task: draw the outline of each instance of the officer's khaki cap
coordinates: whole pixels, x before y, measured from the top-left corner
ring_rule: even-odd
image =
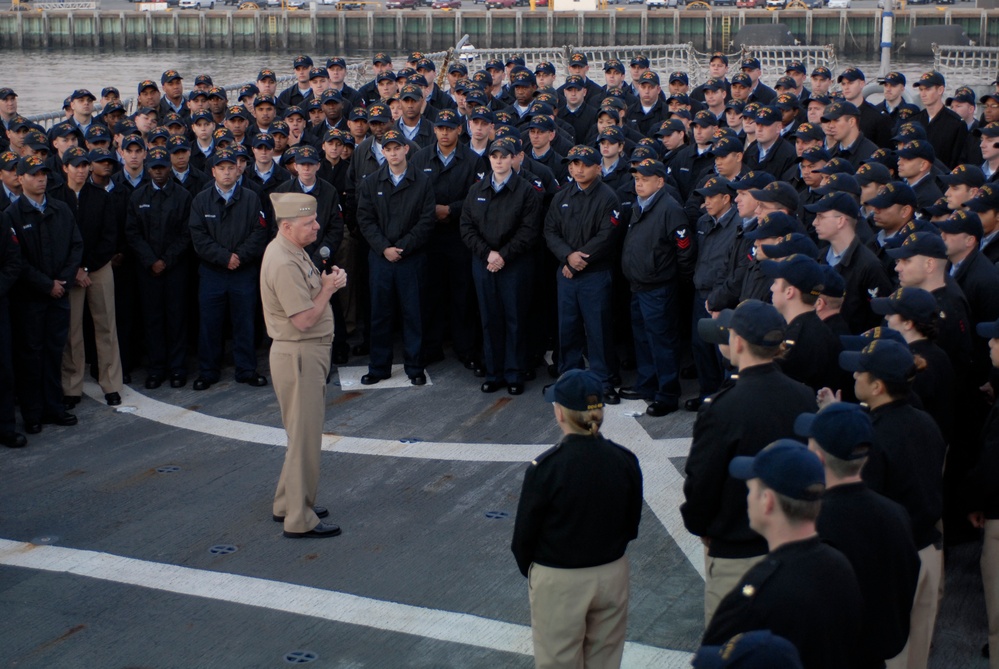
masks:
[[[272,201],[276,218],[281,219],[296,218],[315,214],[317,210],[317,202],[316,198],[310,195],[299,193],[272,193],[270,196]]]

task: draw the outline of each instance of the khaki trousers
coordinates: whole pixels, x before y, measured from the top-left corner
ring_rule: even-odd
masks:
[[[61,377],[64,395],[81,396],[86,367],[84,343],[83,321],[85,302],[89,306],[93,322],[99,374],[98,382],[105,394],[122,391],[122,371],[116,323],[113,270],[110,263],[88,274],[92,284],[86,288],[75,286],[69,289],[70,321],[67,343],[63,353]]]
[[[320,523],[313,510],[317,495],[321,460],[321,448],[325,411],[326,378],[329,370],[331,336],[323,338],[302,342],[273,341],[270,352],[270,370],[288,440],[286,455],[273,502],[273,514],[285,517],[284,530],[290,532],[307,532]]]
[[[919,551],[920,565],[916,591],[910,616],[910,634],[906,646],[898,656],[887,661],[886,665],[887,669],[926,669],[936,620],[939,607],[939,595],[944,572],[943,551],[931,545]]]
[[[625,641],[629,592],[629,562],[624,556],[613,562],[595,567],[575,569],[559,569],[532,564],[528,577],[535,665],[539,669],[616,669],[620,667]]]
[[[999,520],[986,520],[983,546],[980,563],[988,622],[988,637],[990,652],[989,669],[999,669]]]
[[[764,559],[765,555],[748,558],[721,558],[709,556],[705,548],[705,595],[704,599],[705,621],[705,627],[709,624],[722,599],[731,591],[751,568]]]

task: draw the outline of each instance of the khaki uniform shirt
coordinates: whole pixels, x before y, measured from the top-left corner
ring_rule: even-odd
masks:
[[[313,299],[321,290],[320,271],[305,252],[279,233],[268,245],[263,257],[260,276],[261,301],[268,335],[275,341],[303,341],[332,336],[334,325],[331,307],[327,303],[323,315],[314,326],[303,332],[293,325],[289,317],[313,307]]]

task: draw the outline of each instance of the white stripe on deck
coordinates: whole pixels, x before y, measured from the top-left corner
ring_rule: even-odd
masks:
[[[669,458],[687,456],[691,438],[653,440],[631,413],[645,411],[644,401],[633,400],[606,407],[602,432],[609,438],[626,446],[638,455],[643,471],[646,502],[699,575],[704,579],[704,557],[701,542],[684,528],[678,507],[683,500],[683,479]],[[352,454],[452,461],[495,462],[528,462],[549,447],[544,445],[431,442],[403,443],[399,441],[327,434],[323,436],[322,450]],[[161,424],[215,436],[272,446],[286,447],[286,434],[284,429],[213,416],[153,399],[126,386],[122,389],[123,411]],[[103,403],[103,392],[96,383],[88,382],[84,388],[86,395]]]
[[[60,573],[283,612],[522,655],[533,655],[530,627],[470,615],[378,600],[288,583],[147,561],[98,552],[54,546],[39,546],[0,538],[0,565]],[[656,667],[666,669],[689,667],[690,653],[628,642],[625,647],[623,667],[632,668]]]

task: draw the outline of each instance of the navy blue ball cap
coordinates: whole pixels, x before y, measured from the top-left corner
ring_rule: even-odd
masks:
[[[171,162],[167,150],[162,147],[152,147],[149,151],[145,160],[145,165],[147,168],[156,167],[171,167]]]
[[[212,167],[220,165],[224,163],[228,163],[237,164],[237,158],[235,152],[227,148],[223,149],[218,149],[213,153],[211,163]]]
[[[796,435],[813,438],[824,451],[841,460],[855,460],[867,457],[874,440],[874,431],[870,416],[859,405],[846,402],[836,402],[827,406],[817,413],[800,413],[793,424]]]
[[[102,162],[117,162],[117,158],[108,148],[98,147],[97,148],[91,149],[89,153],[90,163]]]
[[[828,193],[815,203],[809,205],[805,205],[805,209],[814,213],[821,213],[831,211],[835,211],[851,218],[857,218],[860,210],[856,198],[848,193]]]
[[[312,68],[314,64],[312,58],[306,55],[300,55],[294,59],[293,64],[293,68],[306,67]],[[378,62],[377,60],[374,62]]]
[[[975,93],[971,88],[965,87],[960,87],[955,91],[954,96],[946,98],[945,105],[949,107],[954,102],[961,102],[973,105],[975,105],[977,97]]]
[[[168,138],[167,145],[167,150],[170,155],[182,151],[191,151],[191,146],[187,139],[182,135],[175,135]]]
[[[955,167],[949,174],[938,176],[939,180],[943,183],[949,186],[954,185],[964,185],[976,188],[980,187],[986,183],[986,179],[983,171],[980,166],[972,164],[962,164]]]
[[[793,135],[795,138],[799,138],[804,140],[821,141],[825,141],[825,134],[821,127],[807,122],[799,125]]]
[[[435,127],[440,127],[457,128],[460,124],[460,120],[457,113],[453,110],[449,109],[443,109],[438,111],[436,118],[434,123]]]
[[[754,241],[758,239],[780,238],[795,232],[802,232],[803,228],[799,221],[793,216],[784,212],[770,212],[759,219],[757,227],[744,235],[746,239]]]
[[[854,196],[859,200],[861,193],[861,188],[859,184],[852,175],[843,173],[837,173],[829,176],[823,185],[815,190],[816,194],[824,195],[831,193],[843,192],[848,193]]]
[[[821,295],[833,298],[842,298],[845,294],[845,280],[835,267],[827,265],[821,265],[823,273],[823,278],[824,288]]]
[[[918,81],[913,84],[913,87],[917,88],[926,86],[929,87],[945,86],[945,79],[942,74],[936,71],[931,71],[922,74]]]
[[[719,325],[733,331],[748,342],[759,346],[774,347],[779,346],[784,340],[786,324],[785,320],[772,304],[753,299],[742,301],[734,310],[725,310],[718,316]]]
[[[697,327],[697,331],[700,338],[705,343],[717,345],[727,345],[729,342],[729,329],[720,323],[720,318],[703,318],[698,320]],[[729,312],[729,319],[732,309],[727,309],[720,313]]]
[[[827,162],[831,160],[831,156],[826,148],[822,146],[808,148],[799,156],[798,161],[814,163],[819,162]]]
[[[630,60],[629,65],[632,66],[636,66],[642,68],[650,68],[650,62],[649,58],[643,55],[636,55]]]
[[[686,128],[683,123],[679,118],[668,118],[662,122],[654,134],[655,137],[659,138],[670,135],[677,132],[686,132]]]
[[[763,202],[776,203],[786,208],[790,211],[797,211],[799,206],[799,196],[797,190],[787,182],[779,181],[775,181],[761,189],[751,191],[751,195],[759,202]]]
[[[544,394],[546,401],[558,404],[568,409],[576,411],[589,411],[603,408],[603,384],[599,377],[591,371],[575,369],[566,372],[547,389]]]
[[[801,254],[793,254],[781,260],[763,260],[760,268],[764,275],[774,279],[781,278],[804,294],[808,294],[818,297],[824,288],[824,275],[819,264],[814,258]]]
[[[697,112],[692,120],[692,124],[702,127],[711,127],[719,125],[719,120],[710,110],[702,110]]]
[[[928,140],[922,139],[918,139],[910,142],[898,150],[897,154],[900,159],[923,159],[931,163],[935,160],[935,152],[933,146]]]
[[[906,182],[900,181],[893,181],[881,186],[875,196],[867,200],[865,204],[877,209],[886,208],[895,205],[902,205],[915,207],[917,204],[917,199],[914,191]],[[869,164],[862,167],[873,167],[873,165]]]
[[[965,208],[971,211],[978,213],[995,209],[999,209],[999,187],[993,184],[987,183],[981,187],[976,195],[965,203]]]
[[[121,142],[121,150],[123,151],[133,145],[137,146],[144,151],[146,148],[145,142],[141,136],[130,134],[129,135],[125,135]]]
[[[719,176],[708,179],[701,188],[695,189],[696,194],[706,197],[722,194],[734,195],[734,191],[729,180]]]
[[[737,456],[729,463],[729,474],[735,478],[745,480],[759,478],[768,488],[781,495],[800,501],[815,501],[820,499],[825,490],[825,479],[824,470],[819,458],[801,443],[790,439],[780,439],[770,444],[754,457]]]
[[[848,81],[867,80],[862,70],[855,67],[849,67],[842,72],[837,78],[837,82],[841,84],[844,80]]]
[[[877,314],[886,316],[894,314],[898,314],[905,319],[919,323],[933,323],[939,311],[939,307],[935,297],[927,291],[919,288],[911,287],[901,287],[887,297],[881,298],[872,298],[871,303],[871,309]]]
[[[978,137],[984,136],[989,137],[999,137],[999,122],[992,122],[983,127],[977,128],[971,133]]]
[[[761,170],[751,170],[744,175],[737,181],[733,182],[733,186],[736,191],[764,189],[767,186],[775,182],[775,177],[769,173]]]
[[[745,59],[741,62],[740,69],[745,70],[761,70],[761,61],[757,58],[751,57]]]
[[[723,646],[701,646],[691,661],[694,669],[791,669],[802,669],[802,664],[798,650],[791,642],[766,630],[757,630],[736,635]]]
[[[474,108],[470,116],[471,120],[476,120],[476,119],[485,121],[489,123],[495,123],[495,117],[492,111],[487,107],[483,106],[479,106]]]
[[[855,177],[858,183],[862,186],[873,183],[884,184],[891,182],[891,174],[887,167],[879,163],[863,163],[857,170]]]
[[[640,174],[646,177],[666,177],[666,166],[657,160],[647,158],[632,166],[630,171],[634,174]]]
[[[756,113],[754,119],[757,124],[766,126],[782,122],[783,117],[781,111],[775,107],[766,106],[760,108]]]
[[[638,145],[633,151],[627,160],[633,165],[648,159],[657,159],[658,155],[654,150],[646,146]]]
[[[592,166],[599,164],[601,160],[600,155],[593,147],[585,145],[576,145],[570,150],[566,156],[562,159],[563,163],[570,163],[577,160],[582,162],[586,165]]]
[[[91,162],[87,150],[80,147],[71,147],[62,154],[61,159],[62,163],[69,165],[76,166],[84,164],[88,164]]]
[[[528,125],[528,130],[533,129],[538,129],[545,132],[556,132],[556,125],[554,120],[550,116],[539,114],[532,117]]]
[[[638,84],[648,84],[656,86],[660,86],[660,79],[658,74],[651,70],[647,70],[641,74],[638,80]],[[682,75],[681,80],[687,76],[683,73],[678,73]]]
[[[862,350],[870,343],[877,340],[883,339],[897,342],[906,346],[908,345],[901,333],[886,326],[879,326],[870,329],[858,335],[840,335],[840,341],[844,350],[858,352]]]
[[[744,144],[738,139],[727,136],[721,136],[713,145],[708,152],[712,155],[719,157],[727,156],[736,153],[744,153]]]
[[[836,120],[845,116],[853,116],[859,118],[860,114],[859,110],[853,103],[846,101],[836,101],[826,107],[822,114],[821,121],[824,122]]]
[[[963,210],[959,210],[952,213],[946,220],[935,223],[941,232],[951,234],[957,234],[964,233],[975,237],[980,241],[984,235],[984,232],[980,217],[977,213]]]
[[[368,118],[369,122],[379,122],[386,123],[392,120],[391,112],[388,107],[388,106],[382,103],[372,104],[368,109]]]
[[[381,143],[383,147],[389,144],[396,143],[405,146],[407,143],[401,131],[394,129],[390,129],[383,134]]]
[[[906,85],[906,78],[901,72],[893,71],[885,75],[885,76],[878,79],[878,83],[882,85],[888,84],[891,85]]]
[[[854,174],[855,170],[850,162],[843,158],[839,157],[835,157],[830,159],[828,163],[817,171],[817,172],[828,175],[841,174]]]
[[[839,364],[842,369],[851,372],[865,372],[882,381],[900,383],[908,381],[913,377],[915,371],[913,355],[906,345],[892,340],[881,338],[868,343],[861,351],[843,351],[839,357]]]
[[[992,322],[988,322],[978,323],[976,326],[976,331],[978,335],[984,338],[989,339],[999,338],[999,320]]]
[[[252,148],[265,147],[273,149],[275,145],[274,139],[269,134],[263,133],[259,133],[252,138],[251,145]]]
[[[17,175],[33,175],[42,171],[50,172],[51,170],[43,159],[37,156],[27,156],[21,158],[17,165]]]
[[[931,232],[917,232],[908,235],[899,247],[885,249],[889,256],[895,259],[902,259],[923,256],[943,260],[947,260],[947,250],[946,245],[940,236]]]
[[[795,232],[783,236],[776,244],[762,244],[762,249],[767,258],[777,259],[784,258],[797,254],[815,259],[818,255],[818,247],[808,234]],[[820,283],[825,284],[825,272]]]

